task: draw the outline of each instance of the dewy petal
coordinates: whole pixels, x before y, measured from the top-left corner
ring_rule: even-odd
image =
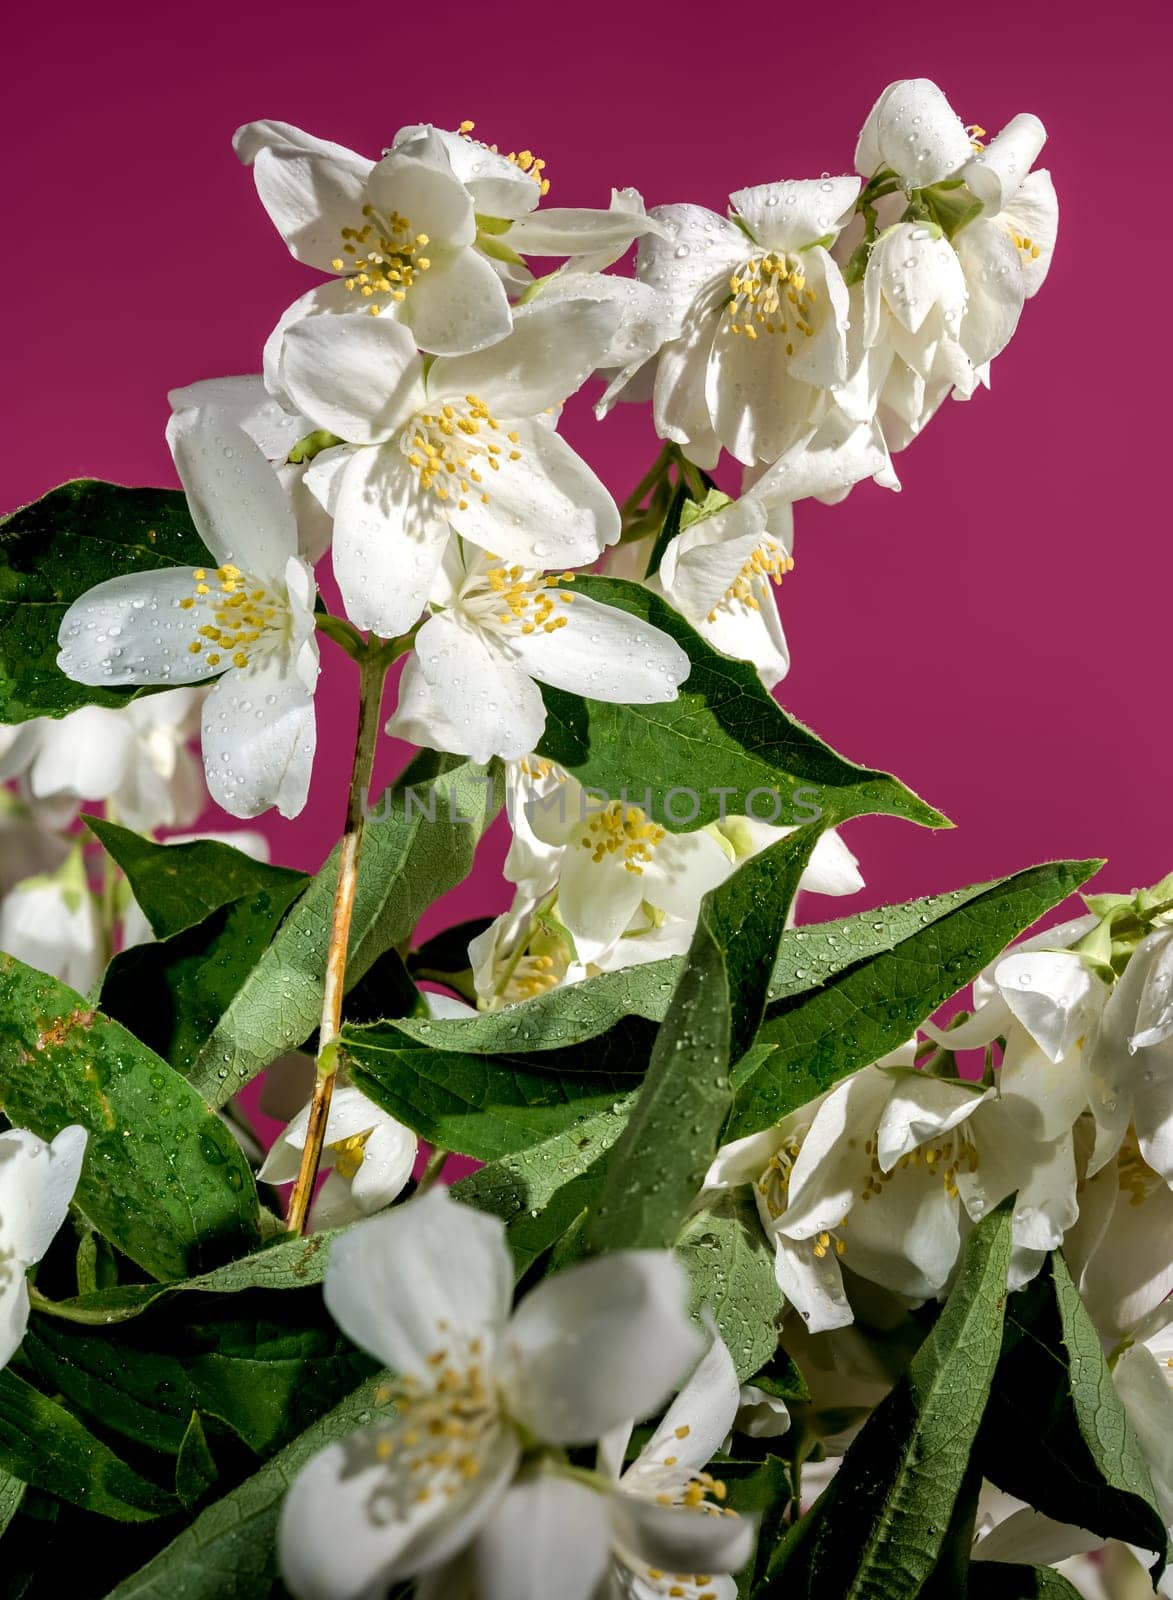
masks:
[[[663,346],[657,359],[653,398],[655,428],[659,435],[682,446],[692,462],[706,470],[714,468],[721,453],[721,442],[715,432],[707,401],[707,373],[717,327],[716,315],[698,306],[688,312],[680,335]]]
[[[262,376],[266,388],[282,407],[298,418],[300,425],[299,439],[314,429],[311,419],[302,416],[285,386],[282,369],[286,333],[293,326],[307,317],[324,316],[354,316],[356,308],[353,293],[348,291],[343,280],[335,278],[317,285],[294,301],[281,315],[264,344],[262,354]]]
[[[375,165],[368,180],[367,193],[372,205],[383,214],[396,213],[406,220],[413,235],[426,234],[428,243],[420,249],[424,254],[438,246],[459,247],[471,245],[477,236],[473,203],[464,185],[450,172],[400,151],[392,151]]]
[[[446,521],[435,513],[429,497],[417,494],[415,476],[395,442],[384,447],[355,450],[337,479],[334,512],[333,568],[349,619],[359,628],[393,638],[409,629],[420,617],[450,534]]]
[[[479,493],[468,494],[463,507],[449,499],[444,512],[452,529],[464,539],[508,561],[536,570],[590,564],[619,537],[620,519],[614,500],[596,475],[563,438],[539,422],[520,421],[510,430],[518,435],[515,461],[502,456],[499,470],[485,475],[486,502]]]
[[[504,1241],[504,1225],[497,1219],[457,1203],[440,1187],[392,1211],[358,1224],[333,1241],[323,1293],[332,1316],[350,1339],[400,1374],[430,1384],[434,1369],[428,1359],[457,1341],[483,1340],[487,1362],[492,1364],[509,1312],[513,1283],[513,1261]]]
[[[202,744],[208,787],[214,801],[235,817],[252,818],[275,804],[284,817],[298,816],[307,798],[316,743],[316,724],[313,698],[291,660],[280,652],[257,656],[247,668],[231,670],[217,682],[203,707]]]
[[[662,233],[644,235],[639,244],[636,273],[640,280],[666,292],[678,316],[682,316],[702,292],[714,288],[752,253],[752,244],[732,221],[703,207],[690,204],[672,204],[653,208],[649,215],[664,227]]]
[[[730,1354],[723,1340],[714,1334],[707,1350],[637,1458],[628,1475],[633,1486],[637,1483],[641,1468],[659,1464],[665,1454],[675,1455],[680,1466],[693,1471],[703,1468],[721,1448],[731,1429],[740,1403],[740,1387]],[[682,1437],[678,1429],[686,1429]]]
[[[1161,1044],[1173,1035],[1173,929],[1164,927],[1147,936],[1134,954],[1132,960],[1140,959],[1144,970],[1143,981],[1132,1032],[1128,1040],[1129,1049],[1134,1052]]]
[[[895,81],[884,90],[865,123],[856,149],[856,167],[866,177],[872,176],[882,164],[890,167],[912,187],[933,185],[959,171],[974,154],[969,134],[940,89],[926,78]]]
[[[1019,252],[1008,230],[996,221],[978,218],[958,234],[955,246],[968,286],[968,299],[961,325],[961,342],[968,356],[977,365],[992,361],[1006,346],[1015,331],[1026,296],[1026,279]]]
[[[588,839],[585,822],[576,833],[562,862],[559,880],[559,915],[573,934],[579,959],[586,962],[598,959],[626,930],[643,897],[643,878],[627,871],[615,856],[606,856],[596,862],[591,851],[578,841]]]
[[[422,350],[450,356],[477,351],[496,344],[510,333],[512,314],[504,287],[490,263],[473,250],[466,249],[433,260],[430,269],[418,275],[408,295],[401,314]]]
[[[521,1303],[510,1322],[507,1339],[513,1360],[513,1389],[509,1411],[540,1440],[556,1444],[586,1443],[623,1421],[641,1418],[656,1410],[698,1356],[704,1342],[687,1314],[688,1284],[684,1268],[670,1253],[659,1251],[620,1251],[574,1266],[542,1281]]]
[[[429,124],[406,126],[397,133],[393,142],[393,149],[450,169],[472,195],[478,212],[483,215],[504,219],[513,219],[533,209],[540,200],[540,183],[506,157],[478,141]]]
[[[623,254],[635,239],[647,233],[659,233],[662,225],[657,219],[617,208],[602,209],[543,207],[514,222],[505,238],[509,247],[523,254],[546,256],[568,256],[588,252],[607,251],[613,261]]]
[[[203,380],[169,391],[167,398],[173,412],[195,409],[224,416],[251,437],[267,459],[273,462],[283,461],[290,450],[311,428],[308,419],[286,412],[266,390],[262,374]]]
[[[167,683],[177,685],[196,683],[215,677],[224,668],[209,661],[208,653],[192,654],[187,646],[196,639],[201,616],[181,609],[181,601],[192,599],[195,581],[190,568],[170,568],[151,572],[133,573],[104,581],[84,593],[68,610],[60,625],[58,666],[77,682],[110,687]]]
[[[565,402],[601,364],[619,321],[619,311],[611,302],[585,297],[580,300],[543,301],[541,297],[514,312],[512,333],[489,349],[469,355],[438,359],[427,374],[428,401],[437,405],[447,399],[462,401],[471,393],[481,398],[501,422],[534,417]]]
[[[705,1190],[724,1190],[757,1180],[782,1142],[782,1136],[776,1126],[757,1133],[746,1136],[720,1147],[705,1179]]]
[[[1135,1431],[1145,1458],[1166,1499],[1173,1489],[1173,1397],[1167,1376],[1150,1351],[1138,1344],[1123,1352],[1113,1369],[1113,1383]]]
[[[416,638],[417,659],[434,701],[450,727],[455,728],[463,751],[477,761],[486,761],[496,754],[513,761],[535,748],[545,725],[545,708],[540,693],[522,666],[511,660],[504,650],[491,644],[484,634],[453,612],[443,612],[429,619]]]
[[[6,1366],[22,1343],[26,1332],[30,1307],[27,1280],[19,1264],[9,1264],[0,1282],[0,1369]]]
[[[839,897],[859,892],[865,886],[858,860],[835,829],[831,828],[820,834],[798,884],[801,891]]]
[[[782,1235],[775,1235],[775,1277],[779,1288],[786,1299],[802,1318],[809,1332],[814,1333],[851,1325],[854,1315],[843,1288],[842,1275],[837,1255],[831,1249],[819,1258],[809,1241],[794,1241]]]
[[[695,922],[703,895],[726,879],[733,869],[728,856],[710,833],[703,829],[694,832],[669,834],[652,850],[652,857],[637,880],[644,898],[656,907],[691,923]]]
[[[355,444],[377,444],[391,438],[423,404],[422,363],[409,328],[392,317],[353,314],[344,316],[308,316],[286,328],[280,374],[292,400],[314,423]]]
[[[1046,169],[1029,174],[997,220],[1031,243],[1031,249],[1022,253],[1021,260],[1028,299],[1037,293],[1048,273],[1057,237],[1058,219],[1058,200],[1050,174]]]
[[[467,1558],[478,1600],[587,1600],[593,1595],[610,1559],[609,1496],[548,1471],[515,1483],[479,1531]]]
[[[861,180],[853,175],[809,180],[792,180],[755,186],[736,191],[730,195],[731,203],[747,226],[754,242],[769,251],[790,251],[799,249],[838,232],[848,219],[861,187]]]
[[[296,1600],[369,1600],[386,1592],[393,1579],[423,1571],[447,1560],[468,1543],[497,1508],[515,1472],[519,1451],[513,1435],[498,1429],[480,1471],[454,1499],[436,1493],[420,1499],[418,1474],[409,1478],[403,1453],[384,1461],[379,1454],[380,1442],[395,1437],[384,1429],[364,1428],[313,1456],[295,1478],[285,1498],[277,1537],[282,1576]],[[343,1237],[373,1226],[367,1222]]]
[[[1014,197],[1046,143],[1046,130],[1040,119],[1031,113],[1020,113],[1015,116],[986,147],[965,164],[961,174],[971,191],[983,203],[987,216],[997,213]]]
[[[462,734],[456,725],[440,709],[416,659],[413,655],[408,659],[399,683],[396,709],[384,727],[388,735],[424,748],[464,754]]]
[[[233,563],[249,574],[269,580],[282,576],[289,556],[297,552],[297,521],[274,469],[255,442],[225,414],[198,408],[173,413],[167,427],[167,437],[198,534],[217,563]]]
[[[510,634],[510,648],[530,676],[546,684],[599,701],[621,703],[646,703],[673,700],[692,668],[687,654],[666,633],[619,609],[566,590],[569,603],[557,608],[559,627],[548,634],[540,625],[530,635]]]
[[[19,1264],[18,1271],[41,1260],[65,1219],[81,1173],[87,1142],[86,1130],[76,1124],[64,1128],[50,1144],[29,1131],[14,1129],[0,1134],[0,1245],[4,1254]]]
[[[253,166],[257,192],[267,212],[296,258],[323,271],[331,271],[342,246],[343,227],[362,228],[366,180],[374,164],[344,147],[311,137],[284,124],[250,124],[238,131],[233,143],[242,161]]]
[[[894,1075],[892,1088],[878,1125],[876,1140],[878,1161],[883,1172],[891,1172],[901,1158],[923,1144],[948,1132],[972,1116],[978,1105],[994,1093],[992,1089],[983,1091],[980,1084],[936,1078],[926,1074]]]
[[[1091,972],[1077,953],[1062,951],[1011,951],[994,969],[995,982],[1013,1014],[1052,1062],[1059,1062],[1068,1055],[1080,1037],[1089,1031],[1108,997],[1107,985]]]
[[[616,1543],[624,1553],[630,1552],[647,1566],[677,1573],[734,1572],[743,1567],[753,1553],[757,1532],[756,1517],[726,1516],[715,1506],[711,1510],[658,1504],[655,1500],[620,1492],[612,1496],[612,1525]]]

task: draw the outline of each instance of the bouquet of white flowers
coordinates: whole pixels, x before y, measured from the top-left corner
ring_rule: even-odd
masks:
[[[1085,913],[1014,944],[1102,865],[1068,860],[874,911],[804,923],[800,894],[851,895],[864,881],[838,825],[869,813],[940,828],[947,820],[895,778],[837,754],[772,698],[790,663],[776,590],[794,564],[795,502],[839,500],[864,479],[898,490],[894,461],[947,399],[973,396],[1047,275],[1058,225],[1040,120],[1023,113],[993,138],[960,121],[937,86],[919,78],[889,85],[863,124],[853,174],[735,188],[726,215],[617,189],[599,210],[551,207],[544,161],[427,124],[402,128],[376,161],[276,121],[243,126],[235,146],[288,249],[317,276],[265,341],[259,376],[211,379],[172,393],[168,437],[183,492],[71,481],[0,523],[0,1355],[0,1507],[7,1594],[313,1600],[792,1600],[1136,1595],[1162,1580],[1173,1513],[1173,876],[1137,893],[1084,895]],[[260,834],[190,834],[209,796],[234,818],[302,811],[315,757],[320,641],[356,662],[359,700],[344,833],[316,877],[273,864]],[[622,506],[558,431],[563,403],[594,379],[600,416],[621,402],[650,405],[661,453]],[[471,871],[480,838],[505,810],[509,910],[419,941],[420,917]],[[420,750],[385,794],[369,792],[382,728]],[[266,1152],[240,1096],[263,1075],[262,1106],[286,1125]],[[314,574],[328,550],[343,610],[329,611]],[[737,499],[712,480],[723,451],[743,469]],[[449,1187],[450,1155],[476,1164]]]

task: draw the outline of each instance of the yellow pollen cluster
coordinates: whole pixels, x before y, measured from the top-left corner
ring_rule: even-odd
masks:
[[[388,295],[396,303],[404,301],[419,272],[427,271],[431,264],[429,258],[421,253],[430,243],[427,233],[414,233],[408,220],[395,211],[383,217],[368,204],[363,206],[364,226],[359,229],[346,227],[341,230],[343,254],[330,263],[336,272],[346,273],[346,288],[368,299],[378,295]],[[370,315],[378,315],[381,308],[377,302],[369,306]]]
[[[1121,1191],[1127,1195],[1129,1205],[1134,1208],[1139,1207],[1156,1188],[1160,1187],[1160,1181],[1141,1153],[1134,1127],[1130,1126],[1121,1146],[1118,1158],[1118,1180]]]
[[[327,1147],[335,1155],[334,1166],[339,1175],[351,1182],[357,1174],[363,1162],[366,1145],[373,1129],[367,1130],[331,1144]]]
[[[280,607],[263,586],[233,565],[225,563],[210,576],[204,568],[193,569],[194,595],[180,600],[180,608],[186,611],[204,610],[211,613],[211,620],[198,627],[198,635],[188,646],[189,654],[200,655],[213,667],[226,663],[238,668],[248,667],[251,649],[278,626]]]
[[[544,197],[549,192],[550,182],[544,175],[545,161],[538,158],[529,150],[508,153],[506,159],[531,177],[538,185],[540,194]],[[470,140],[476,123],[467,119],[460,123],[457,131],[463,137]],[[494,155],[499,153],[496,144],[487,147]]]
[[[412,1504],[424,1504],[439,1495],[450,1499],[481,1473],[486,1438],[496,1425],[498,1413],[496,1397],[481,1366],[482,1345],[479,1339],[437,1349],[428,1359],[432,1382],[425,1384],[409,1375],[388,1387],[386,1398],[396,1403],[396,1423],[379,1438],[377,1458],[400,1469],[394,1480],[375,1492],[374,1498],[389,1515],[403,1516]],[[448,1333],[445,1323],[440,1323],[441,1334]]]
[[[792,1138],[772,1155],[766,1168],[755,1186],[764,1200],[771,1217],[776,1219],[782,1215],[787,1207],[791,1170],[801,1151],[802,1141],[798,1138]]]
[[[512,1000],[532,998],[558,985],[559,978],[555,968],[554,958],[548,955],[524,955],[518,962],[510,978],[508,988],[508,998]]]
[[[566,615],[555,615],[557,599],[568,605],[573,602],[574,596],[558,588],[560,582],[573,582],[575,575],[570,572],[542,576],[528,581],[524,579],[522,567],[515,566],[490,568],[486,575],[492,593],[500,599],[506,609],[495,614],[496,621],[504,626],[518,621],[523,636],[539,631],[551,633],[567,625]]]
[[[946,1135],[936,1143],[925,1143],[902,1156],[891,1171],[885,1173],[880,1166],[875,1140],[868,1139],[864,1148],[871,1158],[871,1172],[860,1197],[866,1201],[882,1192],[885,1183],[889,1182],[896,1172],[923,1164],[930,1176],[938,1172],[946,1194],[951,1198],[958,1198],[957,1176],[962,1171],[972,1175],[980,1169],[979,1152],[962,1130]]]
[[[731,331],[753,340],[762,332],[785,336],[787,355],[794,355],[794,337],[812,337],[814,329],[810,319],[817,296],[815,290],[807,285],[803,263],[794,255],[768,253],[751,259],[730,276],[731,299],[725,309]]]
[[[627,805],[623,801],[613,800],[601,811],[590,817],[580,838],[582,847],[591,851],[593,862],[598,863],[615,854],[621,854],[625,871],[641,876],[645,866],[652,861],[655,848],[665,836],[666,831],[662,826],[650,822],[641,808]]]
[[[754,591],[755,585],[771,581],[777,584],[794,566],[794,558],[772,539],[765,539],[752,553],[720,600],[708,614],[708,621],[715,621],[719,607],[737,602],[754,611],[760,611],[760,603]]]
[[[478,492],[483,503],[489,503],[482,466],[499,472],[502,458],[512,461],[521,460],[520,435],[517,431],[501,432],[501,423],[493,417],[484,401],[469,393],[463,403],[445,402],[436,413],[418,413],[406,447],[407,462],[417,471],[420,487],[446,503],[455,497],[458,510],[468,510],[468,496]]]
[[[1028,236],[1020,235],[1012,229],[1012,237],[1017,248],[1028,260],[1037,260],[1041,252],[1041,247]]]

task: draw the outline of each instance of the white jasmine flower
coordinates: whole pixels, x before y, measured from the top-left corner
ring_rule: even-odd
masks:
[[[559,1593],[560,1600],[587,1600],[605,1566],[608,1543],[608,1495],[555,1477],[560,1447],[596,1440],[628,1418],[653,1413],[697,1356],[700,1337],[687,1319],[687,1275],[668,1252],[617,1252],[571,1268],[536,1285],[511,1314],[513,1266],[501,1221],[459,1205],[438,1188],[416,1201],[354,1226],[333,1243],[324,1292],[330,1310],[347,1335],[397,1373],[395,1418],[358,1431],[315,1456],[294,1480],[283,1509],[278,1543],[283,1576],[298,1600],[338,1600],[379,1593],[399,1577],[443,1572],[440,1594],[460,1593],[443,1570],[464,1552],[480,1600],[518,1600],[525,1594]]]
[[[296,258],[336,277],[336,282],[310,292],[293,309],[293,317],[353,310],[389,314],[405,323],[419,347],[434,353],[457,354],[485,348],[508,333],[511,319],[506,293],[493,267],[475,248],[478,231],[473,197],[446,160],[393,150],[376,163],[280,122],[257,122],[239,128],[233,142],[240,159],[252,168],[261,202]]]
[[[309,1222],[312,1232],[342,1226],[383,1209],[398,1197],[411,1175],[418,1148],[415,1134],[352,1086],[341,1082],[333,1089],[320,1166],[331,1171],[312,1205]],[[257,1177],[278,1187],[296,1181],[307,1134],[310,1107],[308,1102],[290,1121],[270,1149]]]
[[[973,158],[975,151],[972,134],[953,111],[942,91],[930,80],[921,78],[895,81],[883,91],[866,119],[857,143],[855,162],[857,170],[868,179],[884,168],[890,169],[908,189],[933,185],[955,175]]]
[[[49,1143],[28,1131],[15,1129],[0,1133],[0,1367],[5,1367],[23,1341],[29,1314],[29,1298],[25,1273],[44,1256],[66,1216],[81,1173],[87,1141],[85,1128],[70,1124]]]
[[[351,442],[349,448],[326,451],[314,462],[308,481],[335,519],[333,566],[351,622],[385,636],[399,635],[417,621],[451,534],[529,570],[591,563],[619,533],[618,509],[598,478],[552,428],[547,417],[594,371],[612,336],[616,313],[608,304],[584,300],[519,309],[511,335],[480,355],[436,359],[426,369],[406,330],[384,319],[310,318],[291,328],[286,338],[285,378],[296,402],[315,422]]]
[[[202,694],[194,689],[178,689],[143,698],[119,709],[84,706],[60,719],[40,718],[24,726],[29,734],[24,745],[23,788],[33,809],[60,826],[67,825],[83,801],[105,801],[111,816],[124,826],[143,832],[191,824],[207,804],[201,766],[189,747],[197,730]]]
[[[730,1574],[742,1568],[753,1553],[755,1526],[724,1507],[726,1485],[706,1469],[713,1455],[723,1448],[739,1411],[740,1393],[733,1362],[723,1341],[715,1334],[707,1352],[635,1460],[623,1471],[623,1462],[632,1431],[630,1424],[614,1432],[600,1446],[601,1463],[617,1482],[611,1504],[612,1564],[600,1600],[656,1600],[673,1595],[688,1600],[735,1600],[738,1586]]]
[[[725,654],[753,663],[765,688],[772,689],[789,671],[790,657],[773,590],[793,567],[793,503],[800,498],[840,496],[865,477],[888,477],[888,454],[872,427],[849,424],[837,413],[808,439],[804,439],[754,481],[740,499],[713,514],[691,521],[665,550],[657,574],[648,580],[714,647]]]
[[[36,969],[47,972],[80,993],[88,993],[101,975],[107,954],[96,901],[88,886],[80,844],[74,846],[56,872],[22,878],[0,900],[0,949]]]
[[[480,762],[495,755],[517,760],[539,742],[547,718],[538,682],[603,701],[651,703],[672,700],[691,669],[687,655],[669,636],[638,618],[574,592],[566,585],[574,575],[548,576],[505,564],[479,551],[465,553],[453,545],[432,589],[434,611],[415,636],[415,656],[401,680],[399,706],[386,728],[390,734],[430,747],[468,754]]]
[[[654,408],[657,433],[680,444],[700,467],[713,467],[722,445],[742,462],[773,461],[811,429],[830,405],[826,394],[847,379],[847,291],[838,266],[828,251],[859,192],[859,179],[844,177],[768,184],[737,191],[731,197],[735,221],[691,204],[656,207],[651,215],[666,226],[669,236],[641,239],[637,269],[639,279],[667,294],[681,330],[660,352],[655,385]]]
[[[70,607],[61,625],[59,666],[78,681],[102,686],[197,683],[219,677],[202,706],[202,738],[205,769],[212,798],[233,815],[250,818],[275,803],[285,816],[295,816],[305,804],[316,738],[313,698],[319,668],[313,609],[315,590],[311,569],[298,553],[296,520],[274,473],[255,443],[221,414],[195,409],[174,414],[167,433],[196,527],[218,566],[215,570],[167,568],[120,576],[93,587]]]

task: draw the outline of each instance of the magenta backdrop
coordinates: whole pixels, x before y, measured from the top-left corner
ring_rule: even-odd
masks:
[[[691,199],[720,209],[735,186],[850,169],[856,131],[880,88],[897,76],[935,77],[964,118],[994,130],[1020,108],[1042,115],[1063,215],[1055,269],[994,372],[994,391],[944,411],[900,462],[901,496],[862,486],[839,508],[804,507],[782,609],[795,664],[779,698],[846,755],[892,769],[957,821],[957,831],[935,835],[889,819],[852,823],[846,835],[864,863],[869,903],[930,892],[1057,855],[1109,854],[1113,886],[1153,881],[1173,865],[1168,836],[1171,755],[1168,613],[1173,567],[1164,479],[1170,454],[1161,347],[1169,338],[1158,283],[1170,256],[1170,209],[1163,196],[1173,29],[1164,3],[954,6],[842,4],[793,12],[614,3],[546,8],[511,3],[329,8],[299,4],[65,4],[20,6],[5,25],[1,118],[6,164],[0,292],[5,312],[0,507],[12,507],[80,473],[140,484],[175,482],[163,438],[167,388],[203,377],[257,369],[261,342],[279,313],[314,277],[289,259],[229,146],[238,122],[271,115],[374,154],[404,122],[476,120],[479,136],[546,157],[554,204],[606,204],[611,185],[636,184],[650,203]],[[340,826],[352,708],[349,662],[329,660],[323,693],[322,752],[310,804],[294,824],[266,823],[278,860],[314,868]],[[569,418],[570,435],[622,498],[649,459],[654,440],[643,413],[624,407],[600,426],[582,405]],[[499,830],[476,877],[445,908],[453,916],[499,909]],[[387,749],[380,771],[393,772],[404,752]]]

